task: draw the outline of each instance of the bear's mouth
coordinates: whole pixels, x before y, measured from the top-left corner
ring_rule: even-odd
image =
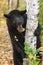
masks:
[[[17,28],[17,30],[21,33],[25,31],[25,27],[24,29],[22,25],[19,25]]]

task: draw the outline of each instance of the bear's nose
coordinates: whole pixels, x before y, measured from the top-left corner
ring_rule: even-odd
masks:
[[[25,27],[24,29],[22,25],[19,25],[17,28],[17,30],[21,33],[25,31]]]

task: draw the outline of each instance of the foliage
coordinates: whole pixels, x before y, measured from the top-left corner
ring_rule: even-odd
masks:
[[[40,0],[40,4],[38,5],[40,5],[39,10],[39,22],[42,28],[43,28],[43,0]],[[42,29],[40,37],[41,39],[41,44],[43,47],[43,31]]]
[[[29,61],[29,65],[38,65],[39,63],[39,61],[33,60],[33,59]]]
[[[24,50],[26,54],[30,54],[30,53],[34,55],[36,55],[39,51],[39,49],[36,50],[32,48],[30,48],[28,43],[26,42],[24,42],[25,48],[24,46]]]
[[[40,10],[39,17],[39,21],[42,27],[43,27],[43,22],[42,24],[43,20],[43,0],[40,0],[40,4],[38,5],[40,5],[39,10]]]
[[[25,10],[26,8],[26,0],[19,0],[19,7],[16,9],[21,10]]]
[[[38,65],[40,61],[40,60],[37,56],[36,58],[36,54],[37,54],[41,51],[38,49],[36,50],[32,48],[30,48],[28,43],[26,42],[24,42],[25,47],[24,48],[24,52],[28,55],[29,65]],[[25,58],[24,60],[26,60]]]

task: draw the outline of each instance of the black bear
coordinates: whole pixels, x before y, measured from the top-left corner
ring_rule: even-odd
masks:
[[[24,52],[24,47],[25,35],[26,23],[27,18],[26,11],[27,10],[22,11],[14,10],[12,11],[8,14],[4,14],[5,18],[6,16],[8,29],[10,36],[11,40],[13,49],[13,55],[14,61],[14,65],[23,65],[23,58],[27,56],[26,55]]]
[[[23,58],[27,56],[26,55],[24,52],[24,46],[25,36],[25,32],[27,19],[26,10],[22,11],[16,10],[11,11],[9,14],[4,14],[5,18],[6,16],[8,29],[12,43],[13,51],[14,65],[23,65]],[[36,45],[38,49],[41,45],[40,42],[41,44],[40,39],[40,34],[41,28],[39,24],[38,25],[38,26],[34,33],[35,36],[37,36],[37,44]]]

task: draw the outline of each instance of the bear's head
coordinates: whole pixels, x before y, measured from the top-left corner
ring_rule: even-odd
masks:
[[[23,26],[22,25],[24,24],[25,21],[24,21],[25,13],[26,13],[26,10],[23,11],[13,10],[13,11],[11,11],[9,14],[4,14],[5,17],[6,17],[8,23],[9,22],[9,24],[13,27],[16,28],[19,32],[22,32],[23,31]],[[9,21],[8,21],[9,20]]]

